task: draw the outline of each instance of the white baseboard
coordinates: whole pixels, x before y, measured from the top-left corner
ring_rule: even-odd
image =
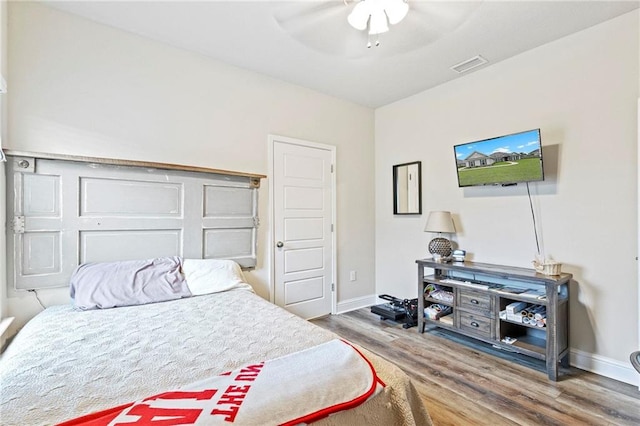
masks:
[[[336,310],[336,314],[340,314],[359,309],[364,307],[368,307],[377,304],[378,300],[376,295],[370,295],[361,297],[350,299],[337,303]]]
[[[572,366],[600,375],[636,386],[640,386],[640,376],[637,371],[633,368],[630,362],[626,363],[582,351],[575,349],[570,349],[569,359]]]

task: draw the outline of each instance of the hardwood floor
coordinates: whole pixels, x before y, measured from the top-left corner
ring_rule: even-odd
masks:
[[[513,355],[494,349],[489,345],[468,346],[460,343],[463,339],[435,330],[419,334],[416,327],[405,329],[398,323],[380,320],[379,316],[364,308],[353,312],[316,319],[312,322],[395,363],[411,376],[436,426],[461,425],[640,425],[640,392],[636,387],[574,368],[563,369],[559,382],[549,381],[542,362],[520,357],[518,362],[512,362]]]

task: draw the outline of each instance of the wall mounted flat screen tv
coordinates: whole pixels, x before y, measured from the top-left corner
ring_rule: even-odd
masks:
[[[459,187],[464,187],[482,185],[509,185],[523,182],[542,181],[544,177],[540,129],[526,131],[462,144],[454,146],[458,181]]]

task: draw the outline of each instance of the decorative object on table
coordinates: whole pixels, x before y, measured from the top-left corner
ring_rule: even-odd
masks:
[[[460,262],[464,262],[465,260],[466,252],[465,250],[455,249],[457,250],[453,250],[452,254],[451,258],[452,256],[453,261]]]
[[[545,258],[536,254],[535,260],[532,263],[536,271],[545,275],[556,276],[561,274],[561,268],[562,264],[553,260],[550,258]]]
[[[422,191],[421,180],[421,161],[400,164],[393,166],[393,198],[394,214],[398,215],[417,214],[422,214],[422,199],[421,195]]]
[[[424,230],[424,232],[438,233],[437,237],[431,240],[428,246],[429,251],[433,256],[438,255],[442,257],[447,257],[451,255],[452,247],[450,240],[441,236],[444,234],[452,234],[456,232],[453,220],[450,211],[430,211]]]

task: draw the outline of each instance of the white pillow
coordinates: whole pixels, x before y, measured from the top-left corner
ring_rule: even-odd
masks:
[[[225,291],[235,288],[247,289],[253,291],[252,287],[246,282],[239,265],[235,262],[230,260],[208,259],[183,259],[182,269],[186,279],[187,285],[193,295],[200,295]]]

